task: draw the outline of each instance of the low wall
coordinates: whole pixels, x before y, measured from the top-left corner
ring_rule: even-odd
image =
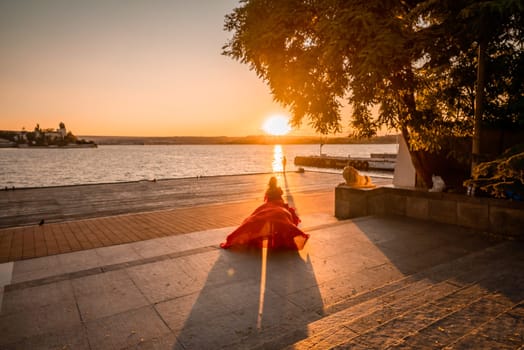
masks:
[[[442,223],[453,224],[518,239],[524,239],[524,203],[498,199],[471,197],[459,194],[427,192],[422,190],[385,187],[370,189],[359,189],[340,184],[335,189],[335,216],[339,219],[346,219],[370,215],[399,215]]]

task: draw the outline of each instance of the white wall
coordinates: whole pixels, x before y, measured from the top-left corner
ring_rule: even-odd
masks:
[[[406,143],[403,137],[400,137],[399,142],[399,149],[396,161],[394,172],[393,185],[401,187],[415,187],[416,181],[416,174],[415,169],[412,163],[408,148]]]

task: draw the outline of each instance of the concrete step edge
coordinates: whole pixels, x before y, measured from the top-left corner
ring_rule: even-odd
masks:
[[[484,327],[494,322],[499,322],[500,318],[518,307],[524,307],[524,300],[517,303],[512,306],[501,312],[496,316],[489,319],[477,327],[472,329],[461,337],[457,339],[452,343],[447,345],[444,349],[451,350],[454,346],[462,344],[462,348],[468,347],[473,348],[468,342],[468,338],[478,336],[478,334],[483,334],[485,337],[486,335],[482,330]],[[515,330],[514,329],[515,333],[519,330]],[[489,337],[489,333],[487,336]]]
[[[510,273],[505,273],[491,278],[486,278],[484,281],[500,288],[499,290],[487,291],[484,294],[462,306],[453,310],[447,314],[422,327],[406,337],[403,337],[399,343],[405,343],[408,338],[414,339],[417,337],[427,339],[427,335],[422,333],[427,330],[436,329],[440,332],[447,332],[443,324],[459,314],[460,313],[466,313],[477,304],[486,303],[492,303],[500,305],[501,311],[490,314],[491,310],[487,307],[482,307],[483,313],[478,316],[486,318],[483,321],[467,330],[464,333],[453,339],[448,339],[448,343],[441,342],[441,346],[450,346],[457,343],[485,325],[511,310],[524,303],[524,291],[521,291],[517,300],[513,301],[506,297],[505,294],[501,294],[501,290],[504,291],[504,288],[514,289],[514,276]],[[472,313],[478,314],[476,311]]]

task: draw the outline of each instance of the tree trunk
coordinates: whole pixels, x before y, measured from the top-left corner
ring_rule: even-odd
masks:
[[[426,162],[425,162],[421,153],[412,150],[410,143],[411,136],[407,126],[405,123],[415,117],[417,111],[414,92],[411,88],[400,95],[399,103],[404,105],[406,107],[405,114],[400,118],[401,130],[402,136],[403,136],[409,151],[411,159],[417,175],[417,180],[421,181],[426,188],[430,188],[432,185],[432,176],[430,168],[428,168]],[[414,74],[410,71],[405,78],[411,82],[410,86],[414,86]],[[401,87],[403,84],[399,84]]]
[[[480,160],[480,132],[482,116],[484,111],[485,68],[486,62],[486,51],[487,41],[483,39],[479,41],[478,50],[478,54],[477,77],[475,95],[474,118],[474,124],[472,144],[472,151],[471,172],[473,175],[473,170]]]

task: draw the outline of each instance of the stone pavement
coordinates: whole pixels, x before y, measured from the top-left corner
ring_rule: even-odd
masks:
[[[438,348],[461,349],[523,349],[524,343],[524,251],[521,243],[488,239],[470,231],[451,226],[393,217],[368,217],[338,222],[330,216],[304,216],[304,221],[318,223],[305,229],[312,236],[302,252],[226,251],[217,246],[232,228],[222,228],[1,264],[5,288],[0,316],[0,349],[329,349],[423,349]]]
[[[396,217],[366,217],[338,222],[332,214],[320,210],[302,211],[297,201],[303,229],[312,235],[302,252],[235,251],[219,249],[218,245],[234,227],[221,227],[199,230],[121,244],[0,264],[0,284],[4,286],[0,314],[0,349],[338,349],[426,349],[437,348],[460,349],[524,349],[524,250],[521,242],[503,241],[455,226]],[[207,206],[206,216],[219,214],[223,205]],[[148,232],[156,226],[153,221],[140,229]],[[302,194],[315,200],[315,192]]]
[[[245,201],[220,204],[205,205],[189,208],[182,208],[142,213],[57,222],[41,225],[37,225],[0,229],[0,262],[12,261],[45,256],[126,243],[210,229],[238,225],[263,201],[247,200]],[[304,194],[295,194],[294,198],[302,213],[320,212],[333,213],[333,191]]]
[[[304,173],[292,172],[283,173],[203,177],[150,181],[38,188],[9,190],[0,190],[0,228],[35,225],[44,219],[46,223],[91,218],[165,210],[242,201],[261,201],[270,176],[276,175],[282,188],[289,194],[333,191],[335,186],[344,181],[341,174],[308,171]],[[376,185],[391,184],[392,178],[374,178]]]
[[[0,191],[0,227],[7,227],[0,230],[0,263],[132,242],[179,234],[237,225],[263,201],[263,195],[270,173],[238,176],[225,176],[145,182],[76,186]],[[332,214],[334,210],[333,190],[342,178],[339,174],[309,172],[305,173],[290,172],[277,175],[280,184],[285,191],[286,200],[293,204],[301,214],[322,213]],[[376,184],[389,184],[392,180],[376,178]],[[45,223],[41,225],[35,224],[43,219]]]

